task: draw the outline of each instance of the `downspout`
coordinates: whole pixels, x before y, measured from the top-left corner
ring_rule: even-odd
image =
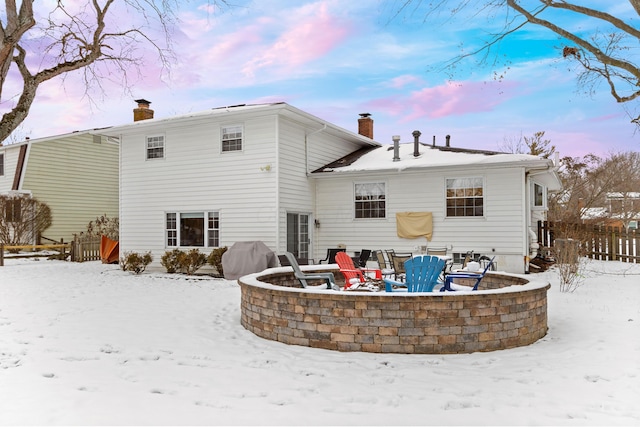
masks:
[[[309,168],[309,156],[308,137],[317,133],[324,131],[327,127],[326,123],[324,123],[322,128],[319,129],[307,134],[305,134],[305,171],[307,175],[310,173]]]
[[[524,173],[523,178],[524,209],[523,210],[524,223],[523,238],[523,269],[525,274],[529,274],[530,249],[531,245],[530,224],[531,219],[529,181],[529,172],[523,168]]]
[[[312,233],[309,233],[311,237],[313,246],[313,254],[312,258],[317,259],[316,255],[318,248],[318,239],[316,239],[316,229],[315,224],[316,223],[317,203],[317,187],[314,180],[313,203],[313,214],[310,222],[315,225],[312,227],[310,226]],[[328,126],[324,122],[323,127],[305,135],[305,168],[306,176],[308,177],[310,173],[309,168],[309,161],[308,154],[309,150],[308,143],[308,137],[315,134],[319,133],[325,130]]]
[[[281,218],[280,205],[280,170],[279,166],[280,154],[280,134],[279,130],[280,116],[276,113],[275,120],[275,132],[276,136],[275,143],[275,149],[276,154],[275,165],[276,176],[275,181],[276,204],[275,208],[276,212],[276,250],[278,254],[284,252],[281,247],[280,228],[281,230],[280,223]],[[286,235],[285,240],[286,242]]]

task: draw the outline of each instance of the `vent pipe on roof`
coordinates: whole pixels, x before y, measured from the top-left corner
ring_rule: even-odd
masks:
[[[394,143],[394,154],[393,161],[395,162],[400,160],[399,153],[399,145],[400,137],[399,135],[395,135],[391,137]]]
[[[419,138],[421,134],[422,133],[418,130],[414,130],[412,134],[414,138],[414,154],[413,152],[414,157],[418,157],[420,156],[419,147]]]
[[[435,147],[436,145],[436,137],[437,136],[433,135],[433,139],[432,146]]]
[[[451,139],[450,135],[446,135],[445,139],[446,139],[445,145],[446,147],[450,147],[450,137]]]

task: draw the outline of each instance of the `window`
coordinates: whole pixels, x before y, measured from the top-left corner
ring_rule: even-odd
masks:
[[[166,245],[169,247],[219,247],[219,212],[189,212],[177,213],[171,212],[166,214]]]
[[[166,218],[167,246],[173,247],[177,246],[177,228],[176,213],[167,213]]]
[[[483,178],[472,177],[470,178],[462,178],[446,179],[446,217],[475,217],[484,215]]]
[[[10,223],[15,222],[21,222],[22,218],[21,211],[21,198],[10,198],[6,199],[5,210],[4,215],[5,213],[5,218],[6,222]]]
[[[366,183],[364,184],[355,184],[355,218],[386,218],[386,213],[385,188],[385,183]]]
[[[164,136],[160,135],[158,136],[150,136],[146,137],[146,160],[153,159],[159,159],[164,158]]]
[[[0,154],[0,176],[4,176],[4,153]]]
[[[538,184],[534,183],[534,195],[533,193],[534,205],[536,207],[544,207],[545,203],[544,202],[544,187]]]
[[[242,147],[243,129],[241,125],[237,125],[233,126],[222,127],[222,152],[241,151]]]
[[[207,228],[208,234],[208,247],[219,247],[219,212],[208,212],[208,224]]]

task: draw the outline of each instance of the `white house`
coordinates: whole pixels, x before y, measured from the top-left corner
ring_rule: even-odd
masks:
[[[198,248],[204,252],[239,241],[261,240],[278,254],[288,250],[302,258],[323,259],[327,249],[343,243],[351,253],[364,248],[421,251],[426,245],[448,246],[453,253],[463,253],[469,250],[496,255],[500,270],[522,272],[536,242],[531,226],[545,214],[546,190],[559,186],[553,163],[537,157],[428,146],[419,143],[398,144],[396,161],[393,147],[373,141],[373,120],[363,113],[358,121],[358,134],[348,131],[285,103],[226,107],[165,119],[153,118],[153,110],[145,119],[107,129],[104,133],[120,138],[120,252],[152,252],[157,267],[163,253],[176,247],[184,249]],[[396,213],[432,214],[433,239],[398,237]],[[139,100],[137,112],[149,112],[149,101]]]
[[[44,237],[58,241],[62,239],[69,242],[74,235],[87,230],[88,223],[101,215],[118,216],[118,167],[119,151],[117,141],[100,134],[101,129],[95,129],[36,139],[30,139],[17,143],[0,146],[0,194],[35,198],[49,206],[52,213],[52,225],[43,233]],[[34,235],[34,243],[38,237]]]

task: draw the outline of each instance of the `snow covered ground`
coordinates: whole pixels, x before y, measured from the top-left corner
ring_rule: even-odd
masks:
[[[460,355],[412,355],[345,353],[281,344],[256,337],[240,325],[240,287],[233,281],[152,273],[136,276],[97,262],[79,264],[61,261],[7,259],[0,271],[0,425],[328,425],[640,425],[640,265],[589,261],[584,284],[573,293],[560,293],[555,271],[537,274],[553,284],[549,294],[549,334],[531,346],[503,351]]]

